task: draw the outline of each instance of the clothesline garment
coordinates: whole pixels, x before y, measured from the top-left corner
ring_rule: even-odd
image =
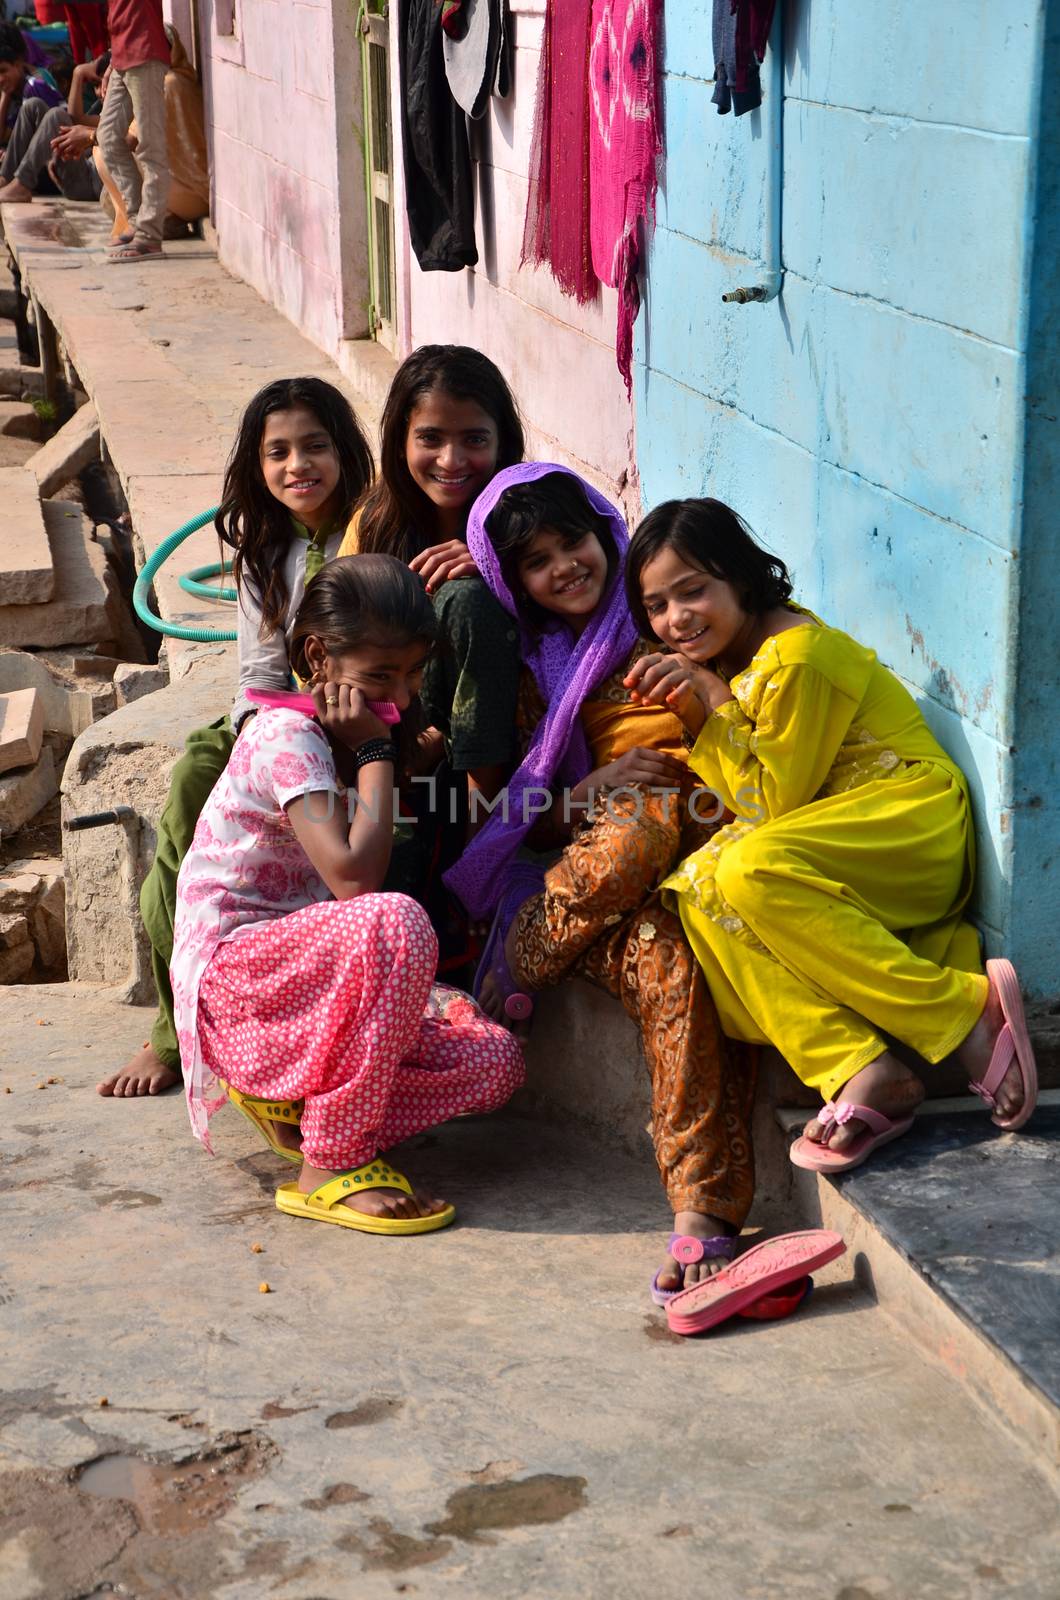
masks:
[[[445,71],[441,20],[437,0],[401,0],[399,19],[399,60],[406,203],[411,243],[421,270],[457,271],[478,262],[474,220],[474,196],[470,152],[465,114],[452,98]]]
[[[712,20],[712,40],[715,63],[715,88],[712,100],[721,115],[731,111],[737,117],[760,106],[762,102],[759,64],[764,58],[775,8],[775,0],[714,0]]]
[[[599,280],[619,291],[615,355],[629,395],[632,391],[632,330],[640,307],[639,273],[641,264],[642,229],[654,219],[657,180],[656,163],[662,149],[659,79],[662,9],[661,0],[593,0],[589,65],[591,114],[590,125],[590,229],[593,267]]]
[[[593,267],[590,231],[590,102],[588,69],[592,0],[549,0],[545,15],[530,163],[529,187],[520,264],[548,265],[564,293],[584,304],[598,296],[599,281]]]
[[[932,735],[911,697],[869,649],[805,613],[806,623],[770,638],[730,687],[735,698],[708,717],[689,759],[692,769],[733,809],[735,819],[664,879],[714,997],[723,1029],[731,1038],[774,1044],[802,1079],[829,1098],[886,1048],[884,1033],[905,1042],[929,1062],[938,1062],[964,1039],[982,1012],[987,995],[974,928],[961,920],[974,877],[974,840],[966,780]]]
[[[503,1102],[522,1079],[521,1051],[509,1032],[489,1022],[467,997],[432,983],[438,948],[425,911],[404,895],[368,895],[337,903],[305,854],[284,809],[296,797],[310,794],[318,806],[347,805],[327,738],[313,719],[289,710],[262,710],[245,728],[202,813],[179,876],[172,965],[175,1018],[193,1131],[209,1147],[208,1119],[225,1101],[225,1083],[265,1098],[305,1098],[302,1151],[313,1164],[327,1168],[358,1165],[400,1138],[465,1111],[485,1111]]]

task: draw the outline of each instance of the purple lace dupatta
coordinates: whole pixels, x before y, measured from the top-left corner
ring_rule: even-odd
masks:
[[[578,713],[590,690],[624,664],[639,636],[625,597],[622,576],[630,537],[623,516],[606,498],[567,467],[539,462],[513,466],[497,474],[473,505],[468,522],[467,543],[483,580],[500,603],[519,621],[523,659],[531,668],[548,709],[533,738],[528,754],[508,784],[507,821],[500,806],[443,880],[474,917],[485,917],[494,911],[506,887],[507,872],[535,818],[524,816],[525,805],[538,803],[531,791],[578,783],[591,769],[591,756]],[[539,635],[522,625],[484,524],[506,488],[533,481],[553,472],[575,477],[593,510],[609,520],[620,561],[607,596],[577,641],[561,621]]]

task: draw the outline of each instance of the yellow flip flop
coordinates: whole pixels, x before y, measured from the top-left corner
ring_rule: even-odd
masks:
[[[283,1184],[276,1192],[276,1206],[287,1214],[331,1223],[372,1234],[399,1235],[422,1234],[448,1226],[455,1220],[455,1208],[450,1204],[441,1212],[417,1218],[402,1218],[373,1216],[353,1209],[341,1203],[353,1192],[382,1188],[396,1188],[412,1196],[413,1191],[406,1177],[378,1159],[358,1168],[339,1174],[308,1194],[300,1191],[295,1183]]]
[[[246,1095],[229,1085],[226,1090],[230,1102],[242,1113],[275,1153],[283,1159],[295,1164],[300,1164],[302,1159],[299,1151],[286,1147],[279,1142],[271,1125],[275,1121],[296,1125],[300,1124],[303,1101],[269,1101]]]

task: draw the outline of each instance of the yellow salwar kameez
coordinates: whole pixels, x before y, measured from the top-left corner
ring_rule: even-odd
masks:
[[[831,1100],[848,1080],[887,1048],[884,1032],[914,1048],[928,1062],[938,1062],[964,1039],[982,1012],[988,993],[974,930],[960,919],[974,880],[974,838],[965,778],[934,738],[910,695],[868,648],[805,613],[808,621],[771,637],[729,686],[734,697],[707,718],[688,760],[736,817],[668,876],[661,887],[676,896],[683,926],[707,977],[723,1029],[732,1038],[775,1045],[803,1081]]]

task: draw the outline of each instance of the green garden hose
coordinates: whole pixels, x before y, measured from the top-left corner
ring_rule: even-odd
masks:
[[[145,564],[138,577],[133,592],[133,607],[140,620],[153,629],[167,636],[195,642],[231,642],[237,639],[237,631],[200,627],[191,627],[163,621],[148,607],[148,596],[153,579],[164,563],[183,542],[194,533],[213,521],[217,510],[216,506],[188,521],[167,537]],[[180,583],[187,592],[223,600],[236,600],[235,590],[209,588],[199,580],[209,576],[224,576],[225,570],[220,563],[195,569]]]

